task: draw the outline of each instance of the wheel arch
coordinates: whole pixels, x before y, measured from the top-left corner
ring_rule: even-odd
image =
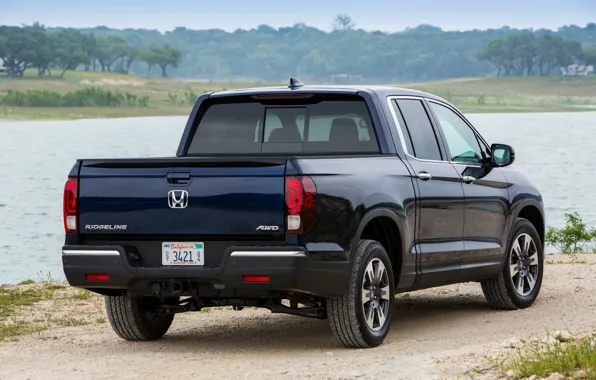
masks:
[[[515,224],[515,220],[518,218],[523,218],[528,220],[534,227],[537,231],[541,241],[542,245],[544,249],[545,243],[545,221],[544,214],[540,205],[536,203],[532,202],[524,202],[516,207],[517,212],[515,213],[515,217],[512,221],[511,226],[511,230]]]
[[[360,239],[368,239],[378,241],[385,249],[391,261],[395,279],[395,284],[397,285],[402,274],[404,258],[406,252],[404,234],[405,229],[403,221],[392,210],[385,208],[377,208],[366,213],[362,219],[359,225],[352,243],[352,247],[356,248]]]

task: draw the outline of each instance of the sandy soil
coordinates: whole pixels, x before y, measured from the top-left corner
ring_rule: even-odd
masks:
[[[568,330],[574,334],[596,330],[596,298],[593,294],[596,284],[596,255],[588,255],[579,261],[549,255],[542,291],[534,307],[518,311],[496,311],[488,308],[478,283],[462,284],[406,294],[398,296],[397,311],[390,334],[382,347],[365,350],[349,350],[335,345],[326,322],[284,315],[275,315],[263,310],[232,311],[227,309],[178,315],[170,332],[159,342],[139,343],[124,342],[115,336],[108,323],[53,329],[0,343],[0,379],[141,379],[145,380],[169,378],[224,379],[439,379],[466,378],[499,378],[485,357],[495,357],[506,354],[517,342],[534,336],[543,337],[548,330]]]

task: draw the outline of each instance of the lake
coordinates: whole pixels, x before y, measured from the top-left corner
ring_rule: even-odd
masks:
[[[64,181],[76,158],[174,156],[187,117],[153,117],[146,118],[57,121],[0,122],[0,283],[13,283],[27,279],[38,279],[49,274],[55,279],[63,279],[60,250],[63,243],[62,202]],[[516,149],[516,165],[526,172],[543,194],[546,206],[547,225],[559,227],[564,225],[563,213],[578,211],[590,226],[596,226],[596,197],[591,196],[591,189],[596,186],[596,176],[591,172],[594,168],[592,140],[596,126],[596,112],[572,113],[502,114],[473,114],[468,116],[489,143],[496,142],[511,144]]]

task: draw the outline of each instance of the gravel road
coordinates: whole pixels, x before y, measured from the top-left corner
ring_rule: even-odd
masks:
[[[170,378],[191,379],[435,379],[466,378],[466,372],[476,368],[483,377],[492,378],[494,374],[483,374],[481,369],[490,366],[483,357],[501,354],[508,349],[506,342],[513,338],[524,339],[533,336],[544,336],[547,330],[568,330],[574,334],[596,330],[596,254],[580,257],[589,263],[553,263],[547,265],[541,294],[533,307],[518,311],[496,311],[488,308],[478,284],[469,283],[398,295],[397,310],[390,334],[382,347],[365,350],[349,350],[335,345],[326,321],[272,314],[267,311],[252,309],[236,311],[226,309],[178,315],[169,333],[161,341],[145,343],[130,343],[118,339],[107,323],[101,324],[53,329],[0,344],[0,379],[139,379],[146,380]],[[548,261],[570,261],[561,255],[549,255]]]

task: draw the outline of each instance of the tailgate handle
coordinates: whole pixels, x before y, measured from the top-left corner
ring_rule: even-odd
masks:
[[[191,173],[189,172],[173,172],[167,174],[167,182],[171,184],[189,184],[191,180]]]

